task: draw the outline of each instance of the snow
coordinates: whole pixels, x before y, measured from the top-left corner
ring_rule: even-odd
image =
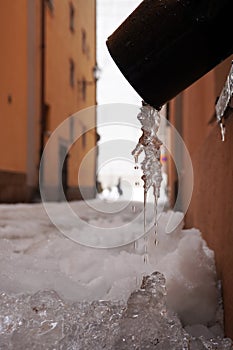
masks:
[[[127,301],[131,293],[140,286],[143,275],[148,275],[155,271],[160,271],[166,277],[167,299],[168,308],[176,313],[189,333],[195,335],[223,336],[221,311],[219,314],[217,281],[213,251],[208,248],[199,231],[195,228],[187,230],[183,229],[183,213],[168,211],[159,213],[158,227],[157,232],[158,245],[154,245],[153,206],[150,202],[146,210],[147,216],[148,240],[143,238],[143,203],[139,202],[130,203],[118,200],[110,201],[97,199],[87,202],[71,202],[70,207],[81,219],[79,228],[72,226],[69,216],[64,216],[65,208],[65,203],[49,203],[50,211],[67,232],[72,230],[89,232],[93,237],[98,235],[100,227],[111,237],[113,228],[124,233],[121,238],[123,243],[119,241],[119,246],[109,249],[101,249],[85,246],[70,240],[53,225],[46,213],[42,204],[34,204],[0,205],[0,291],[12,295],[19,293],[34,293],[45,290],[53,290],[67,302],[91,302],[95,300]],[[148,241],[148,248],[149,261],[146,265],[143,260],[145,241]],[[131,243],[125,244],[127,235],[131,235]],[[140,237],[136,244],[132,241],[134,237]],[[168,223],[171,229],[167,230]]]
[[[113,249],[96,249],[83,246],[69,240],[58,231],[49,220],[41,204],[31,205],[20,205],[1,206],[1,228],[0,232],[1,242],[0,254],[2,267],[0,273],[1,289],[7,292],[35,292],[40,289],[54,289],[63,297],[74,300],[117,299],[127,299],[130,293],[136,286],[136,279],[140,280],[142,275],[157,270],[165,274],[168,291],[168,303],[176,310],[187,325],[198,322],[206,324],[212,320],[215,312],[217,292],[216,285],[216,277],[213,252],[207,247],[198,230],[182,230],[183,223],[182,214],[169,212],[160,214],[157,233],[159,244],[154,246],[153,241],[154,237],[153,225],[149,233],[149,262],[146,266],[143,262],[144,238],[139,239],[137,251],[135,251],[133,243]],[[107,233],[113,228],[118,228],[117,232],[124,231],[126,235],[131,235],[133,231],[136,237],[143,235],[143,226],[142,203],[136,203],[136,213],[132,211],[122,202],[107,202],[99,200],[89,201],[89,206],[84,202],[72,202],[72,209],[79,213],[83,223],[79,230],[88,230],[94,236],[98,234],[98,228],[104,228]],[[63,216],[63,203],[49,203],[54,215],[64,227],[77,231],[68,218]],[[168,234],[164,233],[167,222],[171,217],[176,226],[180,222],[179,226],[172,232]],[[148,216],[152,206],[147,207]]]

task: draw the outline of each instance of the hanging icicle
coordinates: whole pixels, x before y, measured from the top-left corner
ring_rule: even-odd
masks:
[[[143,150],[145,154],[145,157],[141,164],[143,172],[144,189],[147,193],[149,189],[152,186],[154,190],[154,196],[158,199],[159,197],[161,181],[162,181],[161,169],[160,154],[160,148],[162,144],[157,135],[160,122],[160,116],[157,110],[143,101],[143,105],[139,114],[137,117],[142,125],[142,131],[143,133],[139,140],[139,141],[132,153],[135,159],[136,164],[138,162],[138,158]]]
[[[160,193],[160,188],[162,180],[162,175],[160,157],[160,148],[162,144],[161,140],[157,136],[158,131],[160,122],[160,116],[158,111],[151,106],[147,104],[143,100],[142,106],[139,113],[137,117],[143,127],[141,129],[143,133],[139,140],[139,141],[132,153],[135,159],[135,163],[137,164],[139,155],[144,151],[144,158],[141,164],[141,168],[143,172],[142,179],[144,183],[144,252],[144,262],[147,263],[148,261],[148,237],[146,233],[146,208],[147,194],[151,186],[153,189],[154,200],[155,228],[155,234],[156,236],[157,222],[157,206],[158,200]],[[157,245],[157,240],[155,237],[155,242]]]
[[[233,62],[232,60],[232,65],[226,81],[223,89],[220,95],[216,105],[215,107],[216,111],[217,122],[219,122],[222,139],[222,141],[225,141],[225,137],[226,129],[224,123],[224,115],[227,108],[229,104],[231,98],[233,94]]]

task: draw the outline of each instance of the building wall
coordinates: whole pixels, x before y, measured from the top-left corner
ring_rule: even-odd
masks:
[[[64,124],[60,134],[57,149],[53,153],[53,164],[52,171],[48,171],[50,177],[45,178],[46,185],[51,186],[56,186],[59,179],[59,149],[66,149],[69,153],[67,175],[67,184],[69,188],[69,193],[68,197],[79,198],[80,195],[78,187],[85,187],[93,197],[95,186],[95,154],[88,159],[88,168],[86,174],[78,182],[78,175],[79,169],[82,159],[86,153],[96,145],[96,133],[88,131],[89,127],[88,123],[95,127],[96,121],[95,108],[92,109],[92,113],[90,117],[90,121],[86,120],[85,113],[81,113],[80,117],[76,117],[77,112],[87,107],[95,105],[96,101],[96,86],[93,74],[93,69],[96,64],[95,19],[96,12],[94,0],[82,1],[78,0],[68,1],[58,1],[53,1],[53,7],[46,7],[46,29],[45,68],[46,72],[45,93],[45,102],[48,108],[46,127],[45,140],[49,138],[54,129],[64,120],[74,114],[73,121],[71,120]],[[78,135],[85,131],[85,146],[80,139],[72,145]],[[73,73],[71,78],[71,64],[73,67]]]
[[[26,170],[27,176],[27,188],[30,188],[30,198],[27,200],[32,200],[38,185],[38,171],[40,160],[40,132],[41,122],[40,124],[41,116],[41,1],[39,0],[33,1],[27,0],[27,69],[28,73],[27,86],[27,156],[27,166]]]
[[[0,201],[9,201],[26,200],[30,198],[31,194],[31,189],[35,181],[31,176],[35,176],[35,151],[37,140],[35,136],[35,122],[38,118],[38,114],[35,107],[38,102],[35,89],[38,82],[38,70],[35,70],[35,53],[38,36],[36,29],[38,21],[38,13],[35,9],[39,2],[31,2],[27,0],[15,0],[17,1],[0,2],[0,41],[1,45],[0,68],[1,83],[0,86],[0,123],[1,127],[0,148]],[[28,140],[28,134],[32,136]],[[30,118],[33,123],[29,122]]]
[[[219,95],[222,89],[229,71],[232,57],[231,57],[186,90],[177,98],[172,101],[171,116],[171,122],[176,126],[178,120],[181,125],[181,134],[191,155],[194,173],[194,187],[191,202],[186,217],[186,226],[199,228],[208,244],[215,252],[217,272],[223,283],[223,293],[225,313],[225,327],[226,335],[233,337],[232,322],[233,324],[233,307],[232,303],[233,283],[233,256],[232,252],[233,246],[233,206],[232,202],[233,184],[233,163],[232,158],[233,140],[232,136],[233,130],[233,120],[230,116],[226,121],[226,141],[222,142],[219,128],[214,118],[214,108],[216,99]],[[171,187],[174,195],[174,182],[175,176],[173,171],[171,178]],[[176,108],[181,98],[181,104],[179,114]],[[183,167],[184,177],[186,171],[184,163]]]
[[[95,0],[52,1],[46,0],[16,0],[14,1],[0,2],[0,39],[2,54],[0,58],[0,73],[1,77],[0,92],[0,123],[1,127],[0,148],[0,202],[8,202],[27,201],[31,200],[38,185],[38,172],[40,161],[41,148],[46,144],[55,128],[68,117],[80,110],[96,104],[96,83],[93,77],[93,68],[96,63],[95,17],[96,13]],[[96,145],[95,122],[96,124],[95,108],[93,108],[91,119],[91,132],[84,115],[75,127],[87,130],[85,141],[85,147],[74,146],[69,154],[67,174],[67,186],[75,188],[76,196],[80,197],[77,189],[78,185],[84,185],[93,197],[95,186],[95,169],[96,155],[93,151],[88,161],[88,174],[79,180],[84,183],[77,183],[77,173],[83,156]],[[70,124],[64,128],[63,133],[59,138],[60,142],[53,155],[53,167],[52,171],[47,170],[49,184],[56,187],[59,175],[59,152],[69,149],[72,140],[69,138],[77,132],[70,130],[74,127]],[[44,53],[45,67],[44,76],[45,80],[44,86],[45,125],[42,129],[41,119],[42,63],[42,4],[45,4],[45,32]],[[72,61],[74,66],[73,87],[70,82],[70,67]],[[71,7],[73,18],[71,24]],[[85,81],[85,90],[82,86]]]
[[[0,87],[1,101],[0,107],[1,129],[5,131],[1,133],[1,145],[0,149],[1,165],[1,170],[15,170],[18,172],[26,172],[26,151],[27,95],[27,0],[22,1],[10,2],[1,2],[1,12],[0,31],[1,49],[2,53],[0,57],[1,81]],[[17,15],[21,12],[21,16]]]

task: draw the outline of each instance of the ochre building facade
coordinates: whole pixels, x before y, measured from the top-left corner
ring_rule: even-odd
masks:
[[[87,197],[93,197],[95,193],[96,152],[92,151],[85,163],[85,170],[78,176],[80,166],[83,159],[96,146],[96,118],[95,107],[91,108],[87,118],[83,112],[76,119],[77,112],[96,104],[96,5],[95,0],[84,1],[80,0],[17,0],[0,2],[0,39],[1,45],[0,66],[1,79],[0,90],[0,124],[1,128],[0,147],[0,202],[18,202],[31,201],[38,195],[40,160],[44,148],[56,128],[69,117],[69,130],[63,130],[63,134],[59,136],[59,141],[53,155],[54,164],[43,164],[41,180],[42,184],[50,188],[51,200],[59,200],[58,182],[62,179],[63,188],[68,198],[73,199],[81,199],[80,187]],[[62,169],[58,168],[60,160],[64,158],[65,153],[65,159]],[[50,180],[45,174],[50,172]]]
[[[233,287],[233,175],[233,159],[232,155],[233,145],[233,119],[232,106],[228,109],[225,122],[226,129],[225,142],[221,140],[220,128],[216,121],[215,110],[215,103],[222,90],[231,66],[232,57],[230,57],[170,102],[170,121],[177,129],[184,141],[191,156],[194,176],[194,185],[190,204],[186,214],[186,227],[194,227],[199,228],[209,247],[214,250],[218,277],[222,281],[225,321],[225,333],[233,339],[233,305],[232,301]],[[177,208],[186,212],[185,193],[187,193],[187,187],[192,185],[187,177],[188,170],[187,165],[183,162],[179,181],[173,164],[170,168],[170,185],[173,201],[176,197],[177,188],[181,186],[182,195]],[[182,158],[182,152],[176,156]]]

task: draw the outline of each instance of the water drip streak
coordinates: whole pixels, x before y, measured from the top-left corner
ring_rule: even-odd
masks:
[[[156,246],[158,244],[157,235],[157,227],[158,223],[157,219],[157,215],[158,209],[157,211],[158,199],[156,192],[155,194],[155,189],[154,192],[154,215],[155,219],[154,224],[154,230],[155,240],[154,242]]]
[[[143,259],[145,264],[149,263],[148,262],[148,236],[146,230],[146,210],[147,196],[147,192],[144,188],[144,255]]]
[[[160,192],[160,187],[162,180],[160,157],[160,148],[162,143],[157,136],[157,134],[160,122],[160,116],[157,110],[143,102],[143,104],[137,117],[142,125],[142,135],[140,138],[138,143],[132,153],[135,159],[135,161],[137,164],[139,155],[144,151],[144,159],[141,163],[141,168],[143,172],[142,180],[144,181],[144,245],[144,262],[146,263],[148,260],[148,251],[147,247],[148,243],[148,238],[146,234],[146,208],[147,194],[150,187],[153,187],[154,200],[155,228],[155,234],[156,236],[157,220],[157,204]],[[156,239],[155,242],[156,245]]]
[[[146,233],[146,208],[147,196],[147,192],[144,188],[144,236]]]

